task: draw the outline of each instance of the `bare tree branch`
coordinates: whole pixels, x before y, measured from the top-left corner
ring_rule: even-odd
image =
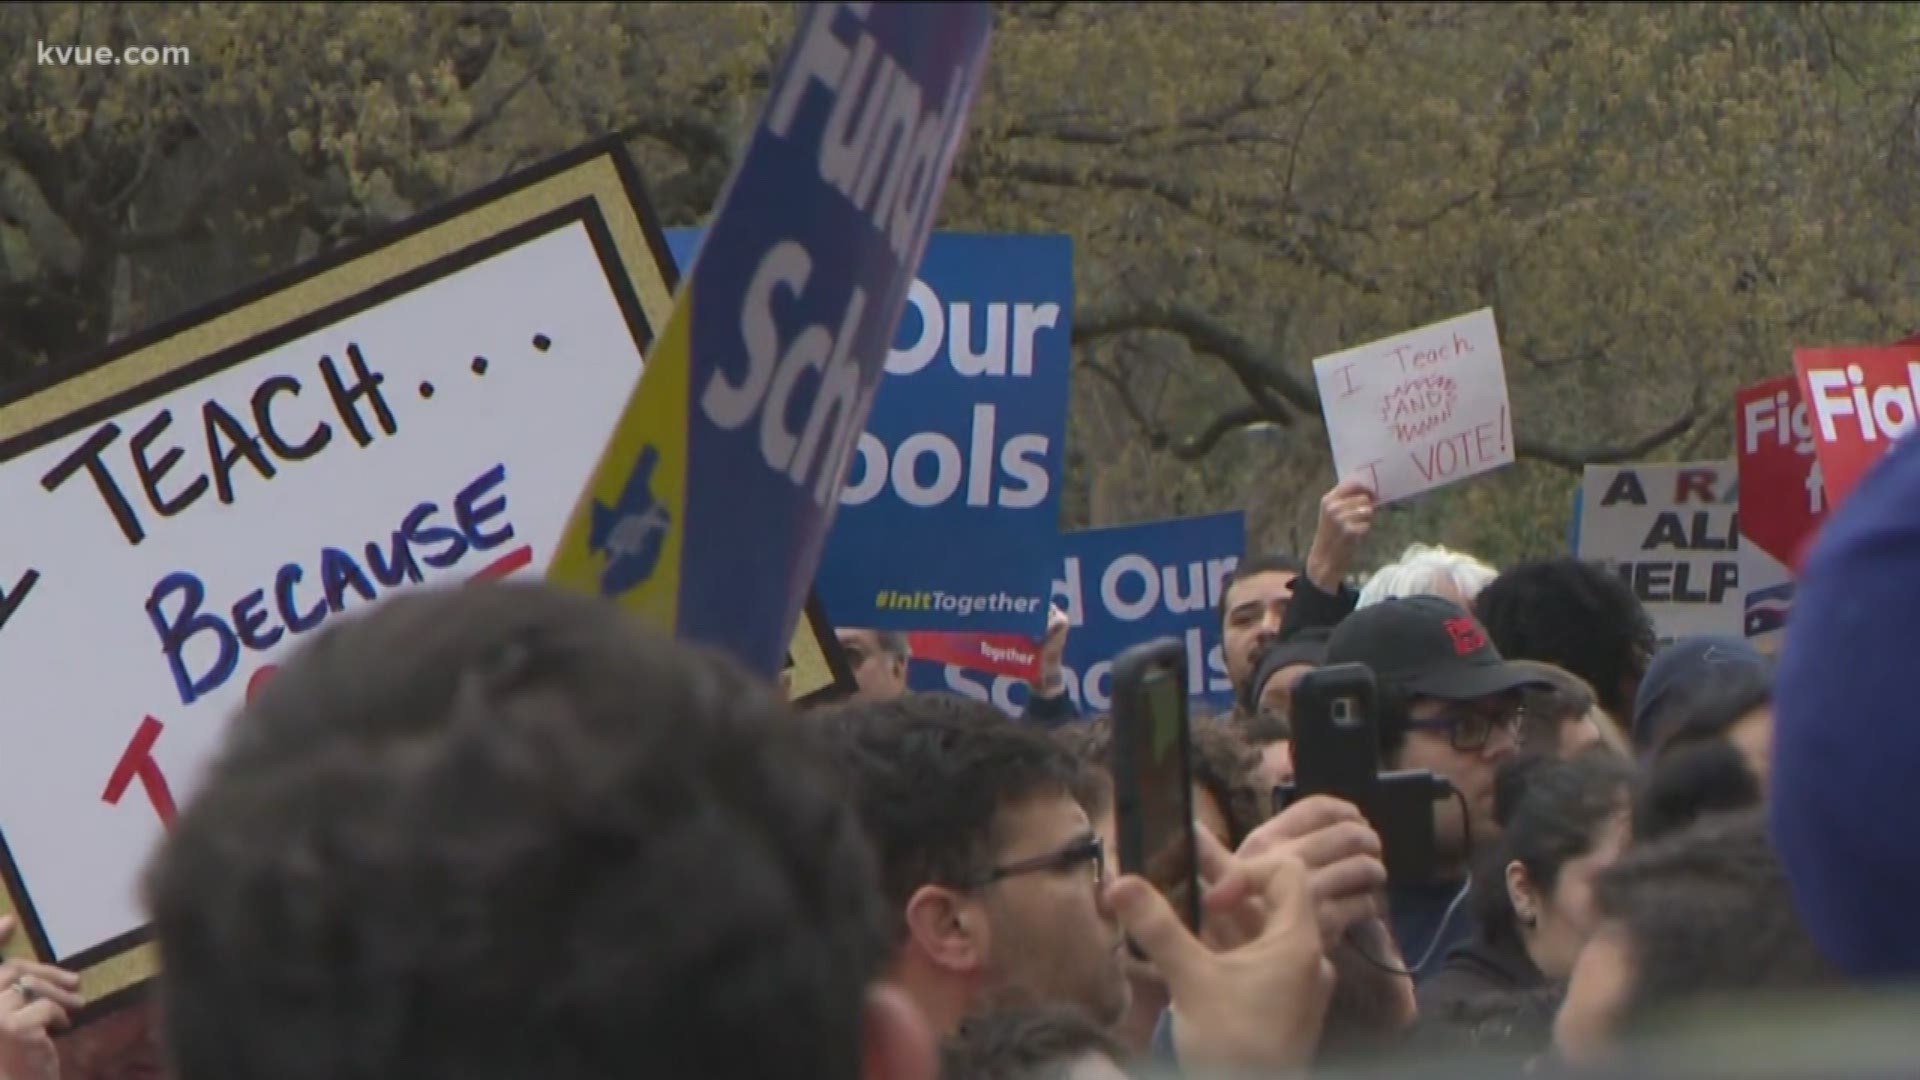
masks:
[[[132,177],[121,189],[95,209],[103,215],[114,215],[135,196],[147,177],[166,133],[157,125],[150,133],[143,147]]]
[[[673,116],[649,115],[637,118],[620,127],[616,133],[623,140],[639,137],[650,138],[675,150],[695,166],[714,162],[729,164],[734,152],[733,143],[717,125],[682,114]]]
[[[1273,59],[1269,57],[1260,69],[1250,73],[1240,93],[1230,101],[1211,109],[1166,121],[1146,122],[1118,128],[1103,128],[1062,123],[1045,123],[1032,120],[1016,121],[1006,130],[1005,137],[1016,139],[1045,139],[1073,145],[1111,147],[1124,145],[1139,139],[1186,130],[1220,131],[1230,122],[1255,112],[1284,105],[1300,97],[1312,83],[1307,81],[1283,96],[1262,95],[1258,88],[1262,76],[1272,69]]]
[[[1218,414],[1196,434],[1167,447],[1168,452],[1181,461],[1195,461],[1209,454],[1225,436],[1254,424],[1273,420],[1273,417],[1256,405],[1249,404]]]
[[[531,65],[525,73],[481,111],[472,116],[468,122],[455,131],[428,142],[424,149],[430,152],[440,152],[464,146],[498,119],[504,111],[528,85],[543,76],[547,61],[543,59]]]
[[[1693,399],[1688,408],[1671,422],[1634,441],[1620,445],[1570,449],[1533,439],[1515,437],[1515,451],[1517,456],[1553,465],[1576,474],[1581,473],[1587,465],[1624,463],[1642,459],[1687,434],[1702,418],[1704,413],[1704,386],[1696,385]]]
[[[1396,220],[1393,224],[1395,228],[1407,232],[1420,232],[1430,227],[1451,213],[1466,208],[1479,198],[1481,191],[1477,187],[1446,201],[1432,211],[1415,217]]]
[[[1263,350],[1231,327],[1212,316],[1177,303],[1147,303],[1077,319],[1072,336],[1075,345],[1118,334],[1149,331],[1169,332],[1183,337],[1194,352],[1215,357],[1228,367],[1250,398],[1262,409],[1263,417],[1283,425],[1293,422],[1296,412],[1318,413],[1317,393],[1291,373],[1268,364]]]
[[[233,152],[229,149],[218,161],[203,168],[190,194],[169,223],[152,229],[128,231],[115,238],[113,244],[114,254],[134,254],[166,247],[209,230],[209,215],[219,195],[239,187],[250,178],[271,175],[274,163],[271,158],[249,157],[245,166],[237,164]]]
[[[1294,136],[1289,152],[1281,190],[1286,197],[1291,198],[1295,189],[1295,179],[1299,151],[1304,139],[1307,127],[1332,83],[1331,78],[1318,78],[1318,85],[1295,127]]]
[[[0,155],[0,219],[10,219],[20,224],[34,250],[36,258],[63,275],[79,273],[84,254],[82,242],[68,222],[55,210],[42,186],[23,164],[10,156]]]
[[[1146,438],[1152,449],[1159,450],[1166,448],[1168,440],[1165,432],[1148,414],[1138,401],[1125,377],[1104,363],[1087,359],[1081,363],[1080,368],[1099,378],[1114,391],[1114,395],[1123,410]]]
[[[1274,245],[1280,253],[1301,267],[1318,270],[1366,294],[1375,296],[1383,290],[1376,280],[1357,271],[1331,254],[1323,242],[1274,227],[1262,214],[1243,214],[1236,220],[1226,220],[1208,208],[1209,198],[1191,189],[1131,171],[1096,167],[1079,167],[1035,161],[984,161],[972,156],[956,167],[956,178],[969,187],[985,178],[1073,189],[1098,187],[1149,194],[1217,228],[1225,229],[1251,242]],[[1289,197],[1229,196],[1222,198],[1234,207],[1302,217],[1332,228],[1347,228],[1325,213],[1300,206]]]
[[[1106,367],[1083,362],[1083,366],[1116,388],[1122,403],[1156,450],[1164,450],[1185,461],[1207,455],[1227,433],[1260,421],[1289,426],[1302,416],[1319,417],[1320,405],[1316,388],[1267,359],[1272,350],[1264,349],[1214,317],[1176,304],[1145,304],[1078,319],[1073,335],[1074,345],[1084,345],[1119,333],[1167,331],[1185,338],[1193,352],[1213,357],[1228,366],[1250,400],[1216,415],[1192,437],[1175,442],[1139,408],[1123,378]],[[1516,438],[1515,455],[1580,473],[1586,465],[1628,462],[1646,456],[1689,433],[1706,414],[1704,386],[1696,385],[1688,409],[1669,423],[1625,444],[1570,448],[1535,438]]]

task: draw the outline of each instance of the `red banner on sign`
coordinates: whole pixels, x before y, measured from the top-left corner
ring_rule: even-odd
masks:
[[[1039,677],[1040,645],[1034,640],[1017,635],[946,632],[918,632],[908,634],[910,652],[915,660],[928,660],[972,670],[1022,679],[1032,684]]]
[[[1838,506],[1890,445],[1916,427],[1916,408],[1920,398],[1920,344],[1904,344],[1890,347],[1850,347],[1795,350],[1794,359],[1800,387],[1807,403],[1829,504]]]
[[[1739,484],[1739,518],[1742,537],[1798,574],[1801,557],[1826,513],[1825,487],[1816,452],[1816,438],[1800,386],[1794,376],[1784,376],[1744,388],[1736,393],[1735,427]]]

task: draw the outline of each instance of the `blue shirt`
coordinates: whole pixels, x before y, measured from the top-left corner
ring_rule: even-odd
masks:
[[[1468,882],[1390,887],[1388,894],[1389,914],[1388,922],[1395,942],[1409,971],[1413,973],[1416,985],[1439,970],[1447,954],[1457,945],[1472,938],[1475,932],[1474,920],[1467,899]]]

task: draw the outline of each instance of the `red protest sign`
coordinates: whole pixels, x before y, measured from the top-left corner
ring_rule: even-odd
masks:
[[[1783,376],[1744,388],[1736,393],[1735,426],[1739,483],[1738,512],[1742,536],[1783,565],[1798,572],[1800,555],[1825,516],[1826,498],[1813,429],[1799,384],[1794,376]]]
[[[1885,347],[1845,347],[1795,350],[1794,359],[1800,388],[1809,406],[1820,464],[1830,505],[1839,505],[1887,447],[1916,427],[1916,403],[1920,398],[1920,343]]]
[[[917,632],[908,634],[909,648],[915,660],[928,660],[972,670],[1017,678],[1032,683],[1039,678],[1040,646],[1036,641],[1018,635],[947,632]]]

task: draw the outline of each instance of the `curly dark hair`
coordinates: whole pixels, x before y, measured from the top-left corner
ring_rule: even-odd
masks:
[[[146,876],[145,893],[162,962],[156,984],[165,1043],[181,1080],[610,1079],[647,1069],[698,1077],[859,1076],[866,997],[888,954],[874,858],[822,752],[767,683],[715,652],[674,642],[605,603],[534,582],[405,592],[304,642],[264,691],[241,710],[197,792],[173,824]]]
[[[1191,722],[1193,780],[1220,806],[1229,827],[1229,848],[1235,848],[1257,827],[1272,816],[1272,798],[1259,781],[1260,752],[1228,718],[1195,718]],[[1110,715],[1102,715],[1064,725],[1054,731],[1054,737],[1098,777],[1098,782],[1081,797],[1090,815],[1103,815],[1111,805],[1112,722]]]
[[[1633,689],[1658,643],[1650,617],[1629,585],[1603,564],[1564,557],[1519,564],[1504,571],[1474,598],[1474,612],[1504,658],[1536,660],[1554,664],[1585,680],[1593,689],[1601,707],[1624,726],[1632,723]]]
[[[1602,918],[1625,925],[1633,959],[1633,981],[1621,1019],[1623,1036],[1646,1031],[1676,1006],[1697,998],[1767,991],[1802,991],[1836,985],[1837,973],[1824,961],[1796,915],[1785,872],[1769,842],[1764,809],[1707,816],[1684,831],[1634,848],[1594,879],[1594,903]]]
[[[1259,575],[1270,573],[1287,573],[1297,575],[1304,574],[1304,563],[1289,554],[1274,552],[1240,560],[1222,585],[1220,597],[1216,604],[1215,627],[1224,629],[1228,612],[1227,602],[1229,593],[1234,585]]]
[[[1078,798],[1085,781],[1079,760],[1040,730],[1021,726],[987,703],[950,693],[912,693],[891,701],[852,703],[808,714],[808,722],[824,729],[842,777],[879,856],[882,883],[896,940],[906,933],[905,909],[914,892],[931,883],[962,889],[988,870],[995,853],[1003,843],[1001,813],[1031,797],[1057,792]]]
[[[999,1007],[964,1019],[955,1035],[941,1046],[940,1080],[1049,1080],[1062,1076],[1074,1061],[1089,1053],[1102,1054],[1117,1064],[1125,1060],[1127,1054],[1106,1030],[1076,1007],[1053,1004],[1019,1004]]]
[[[1724,739],[1711,738],[1687,744],[1655,760],[1635,799],[1633,811],[1633,834],[1636,842],[1644,843],[1682,831],[1701,818],[1717,813],[1745,810],[1762,805],[1763,787],[1739,749]]]

